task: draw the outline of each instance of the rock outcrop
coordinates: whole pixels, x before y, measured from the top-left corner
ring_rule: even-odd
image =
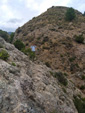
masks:
[[[0,45],[2,44],[4,49],[8,52],[9,56],[8,60],[6,61],[0,59],[0,113],[78,113],[74,104],[73,100],[73,96],[80,95],[84,96],[83,95],[80,90],[76,88],[74,84],[68,80],[68,85],[66,86],[62,85],[58,80],[57,78],[53,77],[51,73],[54,73],[54,71],[44,65],[36,64],[29,60],[28,56],[18,50],[12,45],[6,42],[1,38],[0,39]]]

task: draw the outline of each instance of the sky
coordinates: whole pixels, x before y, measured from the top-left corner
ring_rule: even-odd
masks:
[[[85,0],[0,0],[0,29],[1,29],[8,32],[13,32],[19,27],[20,27],[30,20],[34,17],[35,17],[46,11],[47,9],[53,6],[63,6],[72,7],[78,10],[83,13],[84,13],[85,9]]]

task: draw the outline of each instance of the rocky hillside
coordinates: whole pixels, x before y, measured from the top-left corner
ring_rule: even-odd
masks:
[[[12,45],[6,42],[1,38],[0,39],[0,113],[78,113],[77,109],[76,108],[77,104],[75,103],[77,102],[81,104],[81,107],[78,109],[85,111],[85,107],[83,104],[84,108],[82,106],[82,102],[84,105],[85,100],[84,99],[84,95],[70,80],[66,78],[65,73],[61,72],[57,71],[59,70],[54,71],[44,65],[36,64],[29,60],[28,56],[18,50]],[[80,112],[83,113],[85,112]]]
[[[46,12],[37,17],[35,17],[23,26],[17,29],[15,35],[15,39],[20,39],[25,43],[26,47],[31,47],[29,46],[34,45],[37,47],[36,56],[37,59],[45,63],[47,63],[48,61],[49,66],[53,69],[59,69],[73,73],[83,69],[84,67],[85,69],[85,45],[83,44],[76,43],[75,39],[75,35],[79,36],[80,35],[83,33],[84,38],[85,36],[85,18],[80,12],[76,11],[76,19],[71,22],[69,22],[65,21],[65,13],[67,10],[67,8],[65,7],[53,7],[49,9]],[[72,58],[72,62],[71,60]]]
[[[83,14],[76,10],[75,9],[76,17],[72,22],[65,21],[65,14],[68,8],[66,7],[53,7],[51,8],[50,8],[44,13],[37,17],[35,17],[24,25],[16,30],[14,40],[19,39],[23,41],[26,46],[26,48],[30,47],[31,45],[35,45],[37,50],[36,51],[36,61],[40,61],[42,62],[52,69],[62,71],[68,75],[67,78],[73,82],[78,88],[82,90],[83,93],[85,93],[85,16],[81,15]],[[84,38],[84,42],[82,43],[78,43],[75,39],[76,37],[80,37],[82,34]]]

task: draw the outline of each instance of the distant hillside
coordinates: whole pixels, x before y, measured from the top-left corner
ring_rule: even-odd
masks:
[[[5,41],[8,41],[9,39],[9,35],[6,31],[0,30],[0,37],[4,38]]]
[[[10,34],[14,32],[8,32],[9,35],[12,35]]]
[[[31,45],[35,45],[37,47],[36,54],[36,61],[41,61],[49,67],[50,67],[53,69],[62,71],[66,73],[68,73],[69,76],[68,77],[77,87],[81,89],[83,93],[85,93],[85,88],[82,89],[82,88],[80,87],[85,86],[85,79],[82,79],[82,77],[85,77],[85,16],[81,15],[83,14],[76,10],[75,9],[76,17],[72,22],[65,21],[65,14],[68,8],[66,7],[51,7],[45,12],[39,16],[37,17],[35,17],[24,25],[16,30],[15,35],[15,40],[18,39],[22,40],[28,49]],[[80,37],[82,35],[84,39],[84,41],[83,43],[79,43],[76,41],[76,37]]]

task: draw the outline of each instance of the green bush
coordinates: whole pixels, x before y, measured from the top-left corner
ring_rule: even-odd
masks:
[[[16,66],[16,65],[13,61],[11,65]]]
[[[80,36],[75,36],[75,41],[79,43],[83,43],[84,42],[84,38],[83,35],[78,35]]]
[[[76,107],[78,111],[78,113],[85,113],[85,98],[77,97],[79,96],[74,96],[74,100],[73,100]]]
[[[6,50],[2,49],[1,51],[0,49],[0,59],[7,60],[9,56],[9,55]]]
[[[67,86],[68,82],[66,78],[65,79],[65,75],[61,72],[56,72],[54,75],[54,77],[56,77],[60,83],[64,85],[65,86]]]
[[[73,8],[68,8],[66,14],[65,15],[65,19],[66,21],[70,21],[74,20],[76,16],[75,11]]]
[[[17,49],[22,50],[24,47],[25,49],[25,46],[23,42],[22,41],[18,39],[18,41],[17,39],[14,43],[14,45]]]
[[[35,52],[34,52],[29,48],[25,49],[22,49],[22,52],[29,56],[30,59],[33,60],[34,60],[35,56]]]
[[[27,55],[28,55],[32,52],[31,49],[32,48],[26,48],[28,49],[23,48],[22,51],[24,53]]]

